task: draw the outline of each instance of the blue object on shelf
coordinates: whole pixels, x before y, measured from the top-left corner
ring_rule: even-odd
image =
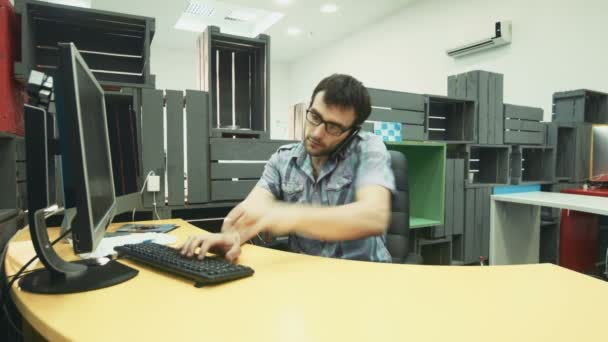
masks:
[[[505,186],[495,187],[493,190],[493,194],[499,195],[500,194],[509,194],[518,193],[533,192],[537,192],[541,191],[541,186],[539,185],[515,185],[511,186]]]
[[[382,137],[383,141],[390,142],[398,142],[402,141],[402,127],[401,123],[397,122],[374,122],[374,133],[379,136]]]

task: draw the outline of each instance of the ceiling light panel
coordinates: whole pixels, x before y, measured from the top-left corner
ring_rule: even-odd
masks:
[[[227,33],[249,37],[255,37],[269,28],[284,17],[283,13],[236,5],[214,1],[196,1],[190,0],[184,11],[173,28],[196,32],[203,32],[208,25],[218,26],[223,33]]]
[[[189,14],[207,17],[209,17],[213,15],[215,11],[215,9],[213,6],[196,2],[189,1],[186,10],[183,12]]]

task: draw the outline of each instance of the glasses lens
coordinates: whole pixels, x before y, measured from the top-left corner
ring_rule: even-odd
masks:
[[[307,117],[308,121],[317,126],[321,124],[322,121],[319,115],[316,114],[311,111],[308,111],[307,113]]]
[[[341,134],[343,130],[342,129],[342,128],[332,123],[326,123],[325,126],[326,130],[329,134],[337,136]]]

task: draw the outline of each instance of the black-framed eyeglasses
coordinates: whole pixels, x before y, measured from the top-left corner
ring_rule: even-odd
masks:
[[[312,109],[308,108],[306,112],[306,118],[308,122],[315,126],[320,126],[318,125],[324,124],[325,131],[329,134],[335,136],[339,136],[353,127],[345,127],[337,123],[332,122],[324,120],[320,114]]]

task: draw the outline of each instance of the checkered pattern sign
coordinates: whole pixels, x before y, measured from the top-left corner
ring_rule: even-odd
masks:
[[[374,122],[374,133],[379,136],[382,137],[383,141],[393,142],[397,142],[402,141],[402,127],[401,123],[397,122]]]

